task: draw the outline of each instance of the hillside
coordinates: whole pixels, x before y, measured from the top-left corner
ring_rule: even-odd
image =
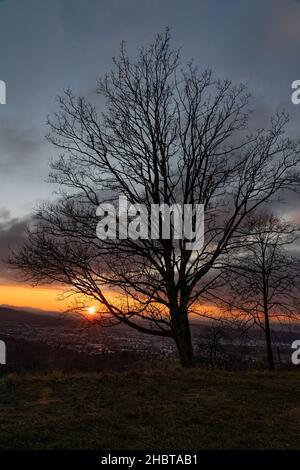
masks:
[[[80,373],[64,375],[58,372],[44,375],[23,375],[13,374],[0,379],[0,449],[119,449],[123,450],[164,449],[294,449],[300,448],[300,412],[299,399],[300,379],[299,368],[289,372],[241,374],[200,369],[185,371],[170,366],[163,368],[124,374],[110,374]]]
[[[33,325],[46,326],[58,326],[62,323],[71,322],[75,323],[79,321],[71,315],[67,316],[62,314],[49,312],[29,310],[19,309],[6,306],[0,306],[0,324],[4,322],[16,322],[21,323],[25,325],[29,324]]]

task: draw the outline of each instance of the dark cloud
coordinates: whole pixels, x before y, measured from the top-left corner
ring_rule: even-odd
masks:
[[[0,123],[0,151],[1,155],[0,162],[0,175],[16,174],[16,172],[21,172],[24,176],[24,170],[32,171],[32,166],[38,162],[39,155],[43,142],[42,136],[36,135],[33,131],[19,129],[11,123],[3,120]]]
[[[183,62],[193,57],[201,68],[211,65],[215,75],[246,83],[253,95],[252,107],[256,109],[254,126],[265,126],[270,115],[284,107],[292,116],[291,129],[293,136],[297,138],[299,133],[300,106],[291,105],[291,82],[300,78],[299,44],[300,38],[300,0],[226,0],[191,0],[187,3],[180,0],[125,0],[112,0],[108,2],[96,0],[56,0],[41,2],[37,0],[0,0],[1,7],[0,24],[1,63],[0,79],[5,80],[7,87],[7,105],[0,107],[0,202],[5,209],[0,210],[0,256],[6,253],[8,243],[16,245],[21,241],[27,214],[37,199],[49,197],[52,189],[45,183],[48,171],[47,162],[54,153],[44,140],[46,116],[54,110],[54,97],[70,86],[75,92],[91,95],[90,90],[94,90],[97,78],[111,68],[111,57],[116,55],[120,41],[124,38],[128,43],[129,52],[134,54],[138,46],[149,43],[158,31],[162,31],[167,25],[171,26],[174,46],[182,48]],[[297,209],[297,198],[292,197],[288,200],[291,208]]]
[[[10,219],[11,215],[11,213],[8,209],[2,208],[0,208],[0,223],[4,221],[4,222]]]
[[[16,273],[11,270],[8,265],[6,261],[9,255],[11,249],[16,249],[23,244],[26,238],[26,228],[30,222],[30,217],[22,218],[24,219],[11,218],[8,210],[6,209],[0,208],[0,283],[14,280],[16,276],[15,275]]]
[[[171,25],[175,47],[182,46],[183,60],[193,57],[200,67],[211,66],[218,75],[229,77],[235,81],[244,81],[263,106],[272,110],[279,102],[290,108],[290,85],[293,80],[300,77],[300,64],[298,58],[300,11],[298,3],[293,0],[240,1],[192,0],[187,5],[181,0],[150,1],[136,0],[101,2],[97,0],[55,0],[48,2],[14,0],[2,2],[5,6],[0,18],[0,43],[6,45],[1,51],[1,78],[7,82],[8,104],[0,109],[0,201],[1,197],[1,173],[14,179],[11,184],[22,185],[23,172],[32,174],[32,190],[23,197],[30,202],[41,189],[36,178],[38,166],[43,180],[47,177],[47,163],[52,151],[43,142],[43,136],[46,131],[44,124],[46,116],[52,110],[55,95],[67,87],[83,93],[95,87],[96,79],[111,67],[111,56],[116,55],[120,40],[127,39],[130,52],[135,52],[137,46],[147,44],[157,32]],[[18,203],[12,196],[12,204],[17,207]]]

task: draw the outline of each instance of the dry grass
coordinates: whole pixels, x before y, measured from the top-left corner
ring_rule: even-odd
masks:
[[[242,374],[200,369],[184,371],[173,366],[160,369],[154,369],[143,372],[123,374],[103,374],[83,373],[71,374],[53,373],[46,375],[10,375],[0,381],[0,449],[102,449],[113,450],[176,449],[181,450],[198,449],[300,449],[300,406],[299,402],[300,380],[299,370],[281,373],[252,373]]]

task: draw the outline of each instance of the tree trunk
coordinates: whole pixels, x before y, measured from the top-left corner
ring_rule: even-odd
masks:
[[[269,321],[268,315],[265,315],[265,334],[267,351],[268,361],[269,366],[269,370],[274,370],[274,361],[272,348],[271,335]]]
[[[190,327],[187,314],[188,313],[179,311],[179,312],[172,316],[172,323],[173,337],[177,347],[178,351],[179,357],[182,367],[187,368],[193,367],[195,365],[193,348]]]
[[[265,330],[265,334],[267,353],[269,368],[270,371],[274,370],[274,361],[272,348],[270,327],[269,316],[268,297],[267,284],[264,276],[263,281],[263,296],[264,316]]]

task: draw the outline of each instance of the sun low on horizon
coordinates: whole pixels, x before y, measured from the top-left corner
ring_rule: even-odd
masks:
[[[73,301],[68,296],[64,298],[65,289],[63,287],[55,286],[39,286],[33,287],[29,285],[20,284],[9,284],[5,283],[0,285],[0,305],[6,305],[12,307],[32,308],[45,311],[60,312],[70,311],[70,307],[72,308]],[[90,302],[88,298],[83,302],[86,304],[85,313],[92,318],[97,312],[97,308],[95,304]],[[113,298],[115,294],[110,291],[106,291],[106,295],[110,298]],[[74,308],[76,310],[75,305]]]
[[[97,310],[95,306],[89,306],[87,309],[87,311],[88,315],[92,316],[96,314],[96,310]]]
[[[65,312],[66,310],[70,310],[70,304],[73,304],[68,297],[64,299],[62,295],[64,291],[63,287],[53,286],[41,286],[33,287],[29,285],[7,284],[0,284],[0,305],[7,305],[11,307],[34,308],[39,310],[55,312]],[[86,301],[85,314],[89,317],[94,317],[97,313],[97,306],[93,303],[89,303],[88,298]],[[218,309],[212,306],[209,306],[210,311],[215,313],[218,317]],[[198,308],[204,315],[208,306],[204,305]],[[107,290],[106,295],[112,299],[116,294]],[[198,316],[193,314],[191,316],[196,318]]]

